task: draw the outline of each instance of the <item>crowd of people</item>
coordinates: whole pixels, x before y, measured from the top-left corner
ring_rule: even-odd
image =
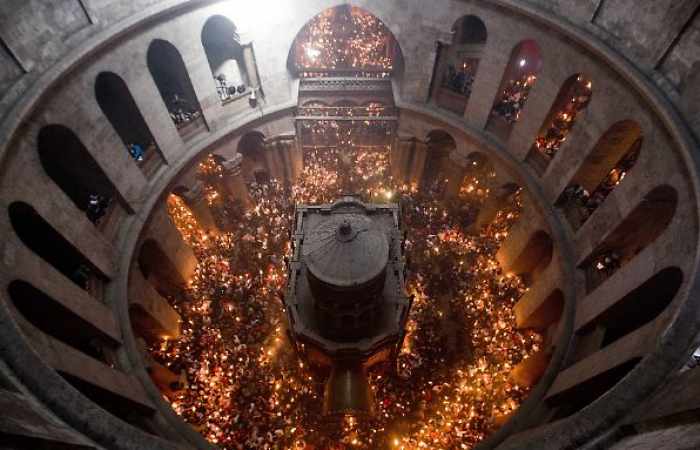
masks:
[[[591,99],[592,91],[592,83],[585,80],[583,76],[579,75],[571,85],[568,91],[564,94],[566,99],[564,103],[558,110],[545,132],[541,134],[536,138],[535,145],[540,152],[551,159],[556,153],[564,142],[574,124],[577,115],[587,107]]]
[[[394,46],[396,45],[390,32],[380,20],[360,8],[344,5],[336,8],[329,8],[314,18],[300,33],[295,44],[295,64],[300,71],[311,69],[350,70],[354,72],[361,70],[380,70],[384,73],[392,72],[394,61]],[[318,76],[323,74],[311,71],[310,76]],[[355,76],[365,76],[358,72]]]
[[[195,120],[201,116],[201,112],[197,109],[181,95],[174,93],[171,98],[168,107],[170,116],[174,123],[179,128]]]
[[[448,64],[447,71],[443,79],[443,87],[466,97],[470,96],[476,73],[476,68],[478,64],[478,59],[470,59],[462,63],[461,67],[458,67],[453,64]]]
[[[188,383],[170,399],[173,409],[214,444],[226,449],[278,449],[323,450],[391,448],[469,449],[486,436],[519,406],[528,390],[510,381],[511,368],[539,348],[542,338],[533,332],[516,330],[513,306],[525,290],[520,278],[501,273],[494,254],[521,210],[518,199],[499,213],[494,221],[473,235],[465,231],[487,193],[462,196],[458,207],[447,205],[431,192],[393,184],[389,170],[389,148],[348,148],[344,150],[324,149],[306,151],[303,174],[293,186],[275,182],[248,184],[253,206],[245,210],[239,202],[228,197],[220,185],[223,174],[211,158],[205,162],[202,178],[217,195],[209,195],[211,207],[223,232],[215,235],[203,232],[182,200],[171,195],[168,208],[178,228],[199,257],[199,266],[183,297],[171,300],[182,318],[182,337],[152,344],[150,350],[156,359],[175,373],[184,372]],[[347,417],[339,422],[328,422],[321,413],[324,380],[296,356],[288,339],[281,296],[286,284],[285,260],[290,250],[290,231],[295,203],[329,203],[350,190],[368,201],[401,203],[409,272],[406,289],[414,298],[405,339],[395,366],[382,367],[369,374],[378,409],[371,418]]]
[[[492,110],[491,115],[501,119],[510,124],[516,123],[518,119],[536,79],[535,74],[525,74],[517,80],[510,80],[506,85]]]
[[[635,144],[632,148],[608,173],[601,183],[591,193],[579,184],[572,184],[565,189],[558,203],[558,205],[564,209],[566,217],[574,228],[578,229],[604,201],[610,194],[622,181],[635,164],[639,155],[639,145]]]

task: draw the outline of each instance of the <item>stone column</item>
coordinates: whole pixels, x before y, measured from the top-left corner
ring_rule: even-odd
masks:
[[[258,89],[259,87],[259,77],[256,64],[252,41],[242,46],[243,52],[243,58],[244,62],[245,70],[247,74],[249,83],[251,88]]]
[[[537,231],[543,229],[543,225],[539,217],[530,197],[525,195],[523,198],[523,210],[518,220],[511,228],[506,239],[502,243],[496,255],[496,259],[505,273],[513,271],[517,274],[527,272],[527,270],[521,272],[522,268],[520,266],[523,261],[523,257],[530,258],[527,254],[529,252],[528,245]]]
[[[186,387],[187,383],[186,373],[182,371],[178,374],[174,372],[169,368],[162,365],[155,360],[147,349],[146,342],[142,339],[137,339],[137,343],[140,352],[143,359],[145,368],[151,379],[156,386],[163,395],[167,396],[170,400],[174,400],[179,392],[180,392]]]
[[[508,206],[509,203],[513,201],[513,196],[518,189],[508,186],[492,189],[489,195],[479,210],[475,221],[472,225],[473,231],[477,231],[494,220],[499,210],[503,209]]]
[[[551,356],[547,351],[540,350],[521,362],[513,368],[510,374],[510,377],[513,382],[518,385],[525,388],[531,388],[538,382],[548,367]]]
[[[415,141],[414,137],[407,137],[399,136],[395,139],[396,155],[396,168],[392,167],[392,171],[395,171],[396,181],[399,183],[406,183],[410,182],[411,167],[412,155],[414,151]]]
[[[143,276],[140,270],[135,269],[130,272],[129,285],[129,294],[130,316],[135,333],[140,336],[153,339],[176,338],[180,336],[180,316],[170,305]]]
[[[245,209],[249,208],[252,202],[242,173],[241,165],[243,157],[240,155],[236,155],[235,157],[223,163],[225,174],[223,181],[224,186],[230,197],[236,199],[240,200]]]
[[[296,181],[302,176],[304,167],[303,158],[303,149],[300,140],[297,135],[294,139],[293,145],[291,146],[290,151],[294,177],[293,181]]]
[[[283,165],[280,160],[279,153],[279,147],[274,139],[265,143],[264,152],[265,160],[270,171],[270,177],[275,179],[280,182],[284,182],[284,170]]]
[[[144,235],[144,245],[141,250],[142,252],[146,250],[150,252],[154,250],[153,272],[150,277],[163,278],[166,283],[174,286],[183,287],[193,276],[198,263],[197,257],[191,247],[186,243],[177,227],[176,227],[167,211],[164,201],[154,212]],[[155,245],[147,243],[152,240]]]
[[[198,181],[187,191],[179,194],[187,206],[189,207],[198,223],[202,228],[208,231],[215,232],[219,231],[213,214],[209,206],[206,195],[204,184]]]
[[[401,173],[402,153],[398,138],[394,138],[392,142],[391,150],[390,155],[390,174],[394,181],[398,183],[402,181]]]
[[[281,162],[284,176],[286,181],[291,182],[295,179],[294,178],[291,155],[294,143],[289,137],[285,137],[281,138],[277,141],[278,153],[278,157]]]
[[[424,172],[428,148],[427,144],[421,141],[415,140],[413,148],[413,159],[411,163],[409,181],[418,185],[420,185],[421,180]]]
[[[445,192],[445,199],[453,199],[458,197],[462,183],[466,174],[466,159],[455,152],[451,152],[448,159],[447,170],[447,176],[448,180]]]

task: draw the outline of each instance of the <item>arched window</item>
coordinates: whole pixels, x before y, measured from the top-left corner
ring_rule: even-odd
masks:
[[[670,186],[664,185],[653,189],[596,249],[591,254],[580,267],[586,274],[586,280],[587,292],[591,292],[660,236],[668,226],[673,218],[676,210],[678,198],[676,190]]]
[[[201,37],[202,44],[213,76],[216,83],[219,99],[224,103],[236,96],[245,94],[251,84],[246,68],[242,47],[234,24],[228,19],[220,15],[215,15],[207,20],[202,30]]]
[[[184,139],[190,138],[198,131],[203,131],[206,127],[198,100],[185,65],[179,52],[171,43],[160,39],[155,39],[150,44],[147,55],[147,65],[156,85],[173,121]]]
[[[88,218],[96,225],[106,220],[105,216],[107,212],[111,211],[116,198],[116,190],[101,168],[76,135],[68,128],[58,125],[48,125],[41,129],[38,136],[38,150],[40,161],[44,170],[47,174]]]
[[[613,305],[587,324],[578,334],[585,334],[594,327],[603,327],[605,331],[602,339],[601,348],[605,347],[656,319],[672,302],[683,281],[683,273],[678,267],[670,267],[660,271],[623,297]]]
[[[111,72],[102,72],[97,76],[95,84],[96,99],[101,109],[121,139],[130,155],[146,175],[151,175],[164,163],[153,137],[127,86],[121,77]]]
[[[613,304],[603,310],[596,312],[595,316],[587,317],[586,321],[576,334],[580,344],[574,360],[580,361],[603,348],[607,347],[658,318],[672,302],[683,282],[683,272],[676,267],[668,267],[657,273]],[[561,392],[547,402],[561,406],[554,420],[571,415],[589,404],[610,389],[635,367],[641,358],[637,357],[603,371],[583,382]],[[586,341],[591,342],[587,346]]]
[[[598,141],[557,201],[556,205],[561,209],[573,229],[577,230],[603,202],[634,166],[639,156],[643,141],[640,127],[635,121],[628,120],[619,122],[610,127]]]
[[[527,156],[526,160],[541,176],[566,139],[575,122],[578,115],[586,109],[590,101],[592,93],[592,83],[584,74],[575,74],[566,80],[562,86],[542,126],[534,143]]]
[[[401,59],[401,53],[397,42],[393,35],[383,23],[373,15],[358,7],[347,5],[341,5],[324,11],[307,23],[297,36],[290,51],[289,66],[290,70],[302,77],[346,76],[363,77],[388,77],[395,73]]]
[[[453,36],[452,43],[448,45],[438,42],[438,54],[433,82],[432,95],[438,106],[458,114],[463,115],[472,90],[472,86],[476,76],[483,49],[487,40],[487,29],[483,22],[477,16],[469,15],[461,18],[453,25],[452,32]]]
[[[25,328],[29,326],[36,328],[27,335],[34,342],[39,344],[35,349],[56,371],[63,379],[92,401],[111,413],[144,430],[149,430],[147,419],[153,412],[149,402],[140,395],[141,391],[130,386],[134,379],[116,369],[117,361],[114,352],[119,345],[115,337],[87,322],[27,282],[15,280],[9,284],[7,289],[17,321]]]
[[[103,362],[108,363],[106,352],[116,344],[112,337],[97,327],[35,287],[27,282],[16,280],[10,283],[7,289],[14,308],[33,326],[47,334],[88,355]]]
[[[447,132],[440,130],[434,130],[429,133],[426,140],[427,148],[427,152],[425,164],[420,184],[423,189],[434,193],[439,196],[444,189],[447,181],[446,177],[448,166],[450,153],[456,149],[456,143],[453,137]]]
[[[508,65],[507,65],[488,121],[485,129],[503,140],[508,139],[514,124],[518,121],[542,65],[540,49],[536,42],[532,40],[525,40],[515,46],[511,53]]]
[[[636,357],[621,364],[603,372],[556,395],[549,397],[546,401],[548,405],[557,408],[555,414],[551,417],[550,422],[562,419],[570,416],[578,412],[590,404],[611,389],[636,367],[642,358]]]
[[[77,249],[37,213],[34,208],[24,202],[13,202],[8,209],[11,224],[15,232],[24,245],[66,277],[81,288],[94,294],[96,283],[101,283],[105,276]]]
[[[265,137],[262,133],[256,132],[252,132],[243,136],[240,141],[238,147],[238,153],[243,156],[242,165],[242,171],[245,178],[260,183],[266,183],[270,181],[271,177],[271,173],[270,168],[265,157]]]

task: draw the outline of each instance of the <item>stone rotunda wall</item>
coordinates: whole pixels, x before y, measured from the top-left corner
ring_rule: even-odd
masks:
[[[621,2],[605,1],[440,1],[439,6],[419,0],[408,0],[399,7],[387,1],[360,0],[352,3],[378,16],[395,35],[403,54],[402,68],[392,81],[400,121],[396,146],[427,142],[432,130],[445,130],[457,143],[452,159],[462,165],[473,152],[486,153],[504,178],[526,188],[526,210],[497,255],[504,270],[538,274],[515,310],[520,326],[549,328],[554,355],[546,372],[518,413],[486,442],[483,448],[638,448],[680,448],[667,440],[673,432],[687,448],[697,448],[697,375],[681,370],[694,346],[700,321],[697,289],[698,207],[697,137],[700,133],[698,58],[699,1]],[[63,443],[67,448],[207,448],[207,443],[172,412],[147,373],[133,326],[164,334],[178,332],[152,283],[185,283],[197,262],[166,214],[163,198],[170,192],[180,192],[193,210],[207,220],[191,167],[208,152],[235,161],[241,139],[252,131],[263,136],[265,146],[294,147],[298,82],[286,64],[291,44],[299,29],[321,10],[340,4],[332,0],[256,2],[186,1],[12,1],[0,4],[0,197],[2,235],[0,281],[0,405],[13,418],[0,420],[0,429],[17,448],[37,447],[43,442]],[[437,43],[451,44],[453,24],[467,14],[481,19],[487,31],[472,91],[462,114],[439,107],[430,89],[439,77]],[[567,186],[610,169],[610,156],[629,135],[608,133],[618,123],[633,124],[642,140],[636,164],[581,227],[573,227],[557,203]],[[578,73],[592,82],[592,100],[544,171],[529,162],[528,155],[564,83]],[[541,67],[519,120],[505,134],[487,126],[514,48],[525,40],[538,44]],[[235,25],[241,52],[238,68],[249,85],[244,95],[221,102],[202,41],[202,29],[213,15],[222,15]],[[125,149],[129,129],[114,122],[95,83],[106,74],[130,111],[140,114],[139,135],[151,139],[153,159],[136,164]],[[197,118],[179,127],[172,121],[156,81],[154,45],[185,86]],[[95,226],[78,202],[83,181],[113,199],[107,216]],[[603,280],[590,271],[600,253],[613,250],[621,255],[622,267]],[[279,177],[299,174],[297,162],[275,165]],[[542,272],[537,269],[543,246],[552,248],[551,262]],[[247,100],[253,88],[259,99],[254,107]],[[626,312],[644,309],[638,321]],[[144,322],[132,323],[135,308]],[[70,160],[90,161],[76,167]]]

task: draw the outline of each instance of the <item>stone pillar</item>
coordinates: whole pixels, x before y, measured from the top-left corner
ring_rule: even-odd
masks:
[[[409,181],[418,185],[420,184],[424,172],[427,155],[428,147],[426,143],[416,140],[415,139],[413,150],[413,159],[411,163]]]
[[[137,342],[144,364],[145,368],[151,379],[161,393],[166,396],[171,400],[175,399],[178,393],[186,387],[187,383],[186,373],[182,371],[178,374],[157,362],[149,352],[145,340],[138,338]]]
[[[37,354],[41,357],[43,361],[57,371],[77,379],[93,388],[101,389],[112,394],[109,403],[113,405],[128,406],[145,414],[152,414],[155,409],[152,402],[146,393],[141,383],[133,376],[116,369],[99,360],[92,357],[54,337],[44,333],[38,329],[27,328],[23,329]],[[102,400],[98,405],[105,406]]]
[[[240,200],[244,208],[248,209],[252,203],[242,172],[241,165],[243,157],[240,155],[236,155],[235,157],[223,163],[225,174],[223,181],[224,186],[230,197],[236,199]]]
[[[198,263],[197,257],[192,249],[185,241],[169,215],[164,201],[155,211],[144,235],[144,244],[139,252],[147,251],[148,255],[140,254],[139,260],[146,256],[152,268],[148,281],[152,282],[151,277],[158,279],[169,285],[183,287],[193,276]]]
[[[394,138],[392,142],[391,150],[390,155],[390,174],[393,179],[396,183],[400,183],[402,180],[401,170],[402,158],[402,150],[398,138]]]
[[[402,137],[400,136],[395,139],[396,155],[396,167],[391,170],[396,172],[395,173],[397,183],[401,184],[410,182],[412,156],[414,152],[415,139],[411,137]]]
[[[243,52],[243,57],[246,74],[247,74],[249,83],[251,88],[258,89],[260,88],[259,83],[259,78],[252,42],[246,44],[242,46]]]
[[[513,196],[517,189],[513,189],[509,186],[492,189],[490,193],[479,210],[475,221],[471,227],[472,231],[477,231],[494,220],[498,212],[508,206],[509,203],[513,201]]]
[[[480,208],[475,221],[472,225],[475,231],[480,229],[494,220],[498,212],[507,205],[508,196],[502,196],[497,193],[491,193]]]
[[[529,388],[534,386],[540,379],[548,367],[551,356],[547,351],[540,350],[521,362],[513,368],[510,374],[511,380],[516,384],[524,388]]]
[[[521,273],[522,268],[520,266],[523,261],[523,256],[527,257],[528,249],[528,245],[533,237],[537,230],[542,228],[541,218],[537,217],[537,211],[533,205],[529,196],[523,196],[523,210],[519,218],[509,231],[507,237],[502,243],[496,255],[496,259],[504,272],[510,272]]]
[[[450,153],[446,169],[448,182],[445,191],[445,199],[453,199],[458,197],[464,178],[466,175],[466,160],[460,155],[453,151]]]
[[[293,182],[294,178],[291,155],[292,150],[294,146],[294,141],[289,137],[280,137],[276,142],[278,160],[279,160],[282,167],[282,172],[284,175],[284,179],[288,182]]]
[[[210,208],[206,195],[204,184],[198,181],[194,186],[187,191],[179,194],[187,206],[189,207],[198,223],[205,231],[215,232],[219,231],[213,214]]]
[[[601,348],[605,338],[606,328],[601,325],[597,325],[584,333],[580,333],[576,335],[576,344],[573,357],[574,362],[578,362],[595,353]]]
[[[290,149],[290,152],[293,170],[294,177],[293,181],[296,181],[302,176],[304,167],[303,156],[303,149],[299,138],[295,136],[293,144]]]
[[[170,305],[143,276],[140,270],[136,268],[130,272],[129,287],[129,301],[131,322],[136,334],[145,338],[158,339],[179,337],[181,332],[180,325],[181,320],[180,316]]]
[[[147,370],[152,380],[162,394],[168,397],[171,401],[175,399],[180,392],[186,387],[187,380],[185,371],[183,371],[177,374],[154,360],[147,368]]]
[[[284,170],[283,165],[280,160],[279,153],[279,148],[276,141],[272,140],[265,143],[264,151],[264,155],[266,163],[270,171],[270,177],[275,179],[279,182],[284,182]]]

